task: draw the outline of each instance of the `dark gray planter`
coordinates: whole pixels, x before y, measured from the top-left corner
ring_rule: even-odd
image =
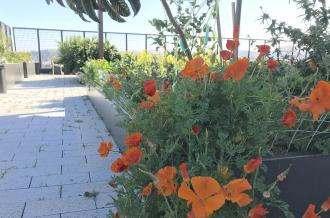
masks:
[[[7,91],[7,83],[6,76],[5,72],[4,65],[0,65],[0,93],[6,93]]]
[[[274,181],[279,173],[285,170],[291,165],[290,171],[287,177],[284,181],[279,183],[279,187],[281,191],[281,199],[287,202],[290,206],[290,210],[294,213],[295,217],[302,217],[309,204],[312,203],[317,206],[317,213],[320,207],[320,206],[330,195],[330,155],[311,154],[313,155],[305,154],[307,155],[289,155],[280,157],[268,158],[264,162],[268,169],[268,170],[265,176],[268,183],[270,183]],[[272,210],[268,217],[275,218],[284,217],[276,210]],[[322,213],[321,218],[330,217],[330,212]]]
[[[114,139],[119,148],[121,149],[124,144],[124,139],[126,134],[126,130],[118,126],[121,121],[123,120],[123,116],[118,112],[116,108],[115,103],[107,99],[106,98],[104,94],[100,91],[96,89],[91,87],[92,88],[89,88],[88,96],[92,103],[95,109],[104,122],[105,125]]]

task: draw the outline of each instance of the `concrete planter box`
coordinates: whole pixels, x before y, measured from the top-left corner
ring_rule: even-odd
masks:
[[[92,88],[89,88],[88,96],[92,103],[95,109],[104,122],[111,135],[114,139],[119,148],[121,149],[124,143],[124,139],[126,134],[126,130],[118,126],[119,123],[123,120],[123,116],[117,111],[115,104],[115,102],[108,100],[102,92],[96,89],[91,87]]]
[[[22,78],[27,78],[30,76],[36,75],[38,72],[38,64],[34,63],[27,63],[23,62],[25,63],[4,64],[1,70],[2,77],[1,75],[0,80],[0,93],[6,93],[8,89],[12,88],[16,83],[21,81],[24,79]]]
[[[268,169],[268,170],[265,176],[268,183],[273,182],[278,174],[291,166],[290,171],[287,177],[284,181],[279,183],[279,187],[281,191],[280,197],[290,205],[290,210],[294,213],[295,217],[302,217],[302,216],[310,203],[316,204],[319,211],[320,206],[330,195],[330,155],[312,154],[294,155],[290,155],[279,157],[269,158],[264,161]],[[284,216],[275,210],[267,217],[274,218],[284,217]],[[330,212],[322,213],[321,217],[330,217]]]
[[[270,158],[265,158],[264,163],[268,169],[267,173],[264,175],[268,184],[272,183],[276,178],[278,174],[286,170],[290,165],[291,168],[287,178],[282,182],[278,184],[281,191],[281,198],[290,205],[290,210],[294,213],[295,217],[301,217],[307,208],[308,204],[312,203],[317,205],[319,207],[323,201],[327,199],[330,195],[330,155],[309,154],[303,155],[290,155]],[[119,147],[123,145],[126,133],[125,130],[117,126],[123,118],[118,112],[115,107],[115,103],[108,100],[101,91],[91,87],[88,95],[96,110],[101,117]],[[284,216],[277,209],[269,208],[271,212],[266,218],[280,218]],[[330,212],[326,212],[322,217],[330,217]]]

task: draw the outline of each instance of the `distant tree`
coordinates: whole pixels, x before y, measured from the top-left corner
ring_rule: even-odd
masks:
[[[85,14],[94,21],[99,23],[99,59],[104,57],[103,32],[103,12],[107,12],[110,18],[118,22],[125,22],[124,16],[125,17],[131,16],[131,11],[128,5],[130,5],[135,17],[135,15],[140,11],[141,5],[140,0],[56,0],[57,3],[64,7],[66,1],[67,6],[77,14],[84,21],[88,22],[89,21],[85,18]],[[46,0],[47,4],[50,4],[54,2],[54,0]],[[98,16],[96,12],[96,11],[98,11]]]

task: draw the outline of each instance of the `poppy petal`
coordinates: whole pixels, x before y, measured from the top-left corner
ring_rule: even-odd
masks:
[[[212,177],[208,177],[196,176],[198,177],[193,177],[191,180],[192,185],[194,189],[194,190],[199,197],[204,200],[213,195],[221,191],[221,187],[219,183],[213,178]]]

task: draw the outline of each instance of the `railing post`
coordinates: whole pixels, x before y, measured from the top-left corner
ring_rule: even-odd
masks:
[[[248,48],[248,59],[250,59],[250,50],[251,44],[251,40],[249,38],[248,43],[249,43]]]
[[[39,62],[42,67],[41,51],[40,46],[40,38],[39,29],[37,29],[37,40],[38,50]]]
[[[12,31],[13,29],[13,41],[14,47],[14,51],[16,51],[16,43],[15,32],[15,28],[13,27]]]
[[[148,49],[148,36],[149,35],[145,34],[145,50],[147,53]]]
[[[4,65],[0,65],[0,93],[7,93],[7,84],[5,72],[4,67]]]
[[[63,30],[60,31],[61,37],[61,42],[63,42]]]
[[[293,42],[291,56],[291,58],[293,58],[294,52],[294,47],[295,43]]]
[[[129,34],[125,33],[125,47],[126,53],[128,50],[128,35]]]
[[[109,41],[107,38],[107,32],[105,32],[105,41]]]
[[[86,32],[84,30],[83,32],[83,38],[87,37],[86,36]]]
[[[27,65],[27,63],[25,62],[22,63],[23,67],[23,72],[24,78],[28,78]]]
[[[164,46],[165,54],[167,54],[167,45],[166,47],[167,43],[167,36],[165,34]]]

